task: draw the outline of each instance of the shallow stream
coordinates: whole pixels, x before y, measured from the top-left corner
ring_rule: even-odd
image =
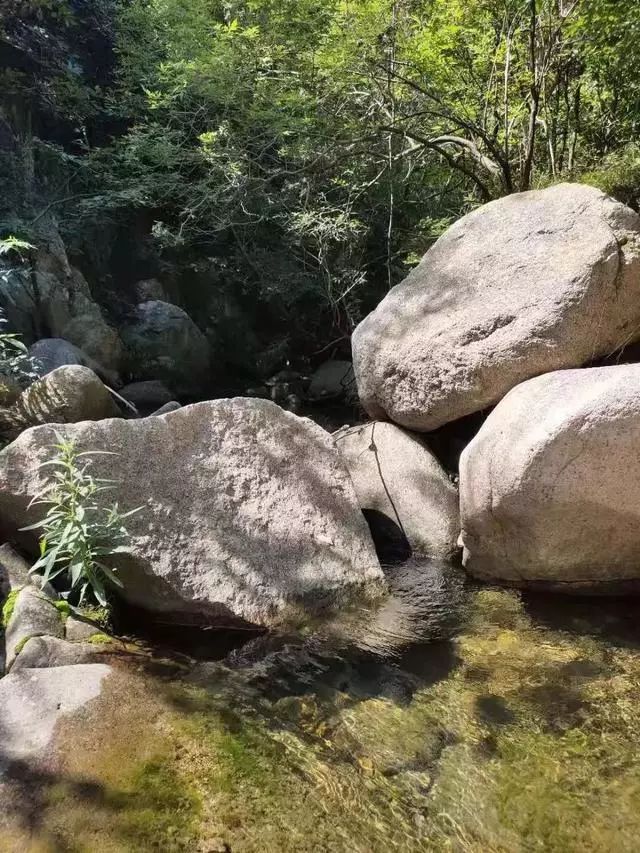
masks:
[[[422,562],[392,570],[392,596],[374,610],[358,609],[303,634],[258,636],[229,652],[229,638],[210,636],[199,648],[199,658],[226,655],[223,660],[191,662],[184,655],[126,653],[115,665],[122,675],[106,711],[67,734],[59,772],[41,787],[30,850],[81,851],[224,851],[262,853],[429,851],[637,851],[640,834],[640,605],[634,600],[602,600],[520,594],[514,591],[472,586],[452,567]]]

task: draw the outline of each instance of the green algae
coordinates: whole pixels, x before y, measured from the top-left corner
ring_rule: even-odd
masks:
[[[102,632],[99,632],[94,634],[87,638],[85,642],[87,642],[96,645],[108,645],[114,642],[114,638]]]
[[[38,635],[28,635],[20,640],[16,645],[13,652],[15,658],[17,657],[24,648],[28,641]]]
[[[58,612],[63,623],[64,624],[72,613],[73,613],[73,609],[66,600],[59,599],[52,603]]]
[[[20,592],[20,588],[15,588],[9,592],[2,608],[2,627],[6,629],[11,619],[19,592]]]
[[[84,741],[69,733],[77,758],[66,768],[97,785],[89,815],[83,799],[69,782],[50,787],[46,820],[82,851],[232,850],[236,853],[317,853],[325,850],[376,853],[390,850],[499,852],[635,850],[640,829],[640,771],[635,752],[640,733],[640,658],[634,635],[618,635],[606,607],[601,618],[544,620],[516,593],[492,589],[474,591],[465,622],[450,643],[423,647],[424,655],[446,654],[448,665],[402,700],[383,695],[355,695],[345,686],[310,685],[298,694],[274,696],[255,685],[248,672],[217,665],[199,685],[147,672],[130,676],[113,692],[113,704]]]

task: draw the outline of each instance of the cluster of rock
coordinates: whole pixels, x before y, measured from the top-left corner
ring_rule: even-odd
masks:
[[[56,432],[75,442],[79,451],[110,451],[94,458],[94,474],[114,482],[113,500],[123,509],[143,508],[129,519],[130,547],[116,559],[126,599],[138,606],[207,623],[271,625],[299,612],[339,607],[353,588],[377,591],[384,585],[379,557],[401,558],[413,551],[441,560],[454,557],[462,545],[465,568],[478,577],[564,589],[609,590],[630,585],[640,578],[640,490],[635,448],[640,431],[640,364],[579,368],[640,337],[640,217],[590,187],[565,185],[496,201],[462,219],[438,241],[407,280],[393,289],[353,336],[354,369],[362,402],[374,421],[333,434],[267,400],[239,398],[203,402],[177,409],[164,383],[143,374],[115,400],[84,356],[63,367],[48,350],[44,376],[14,398],[10,408],[18,420],[14,440],[0,454],[0,537],[35,555],[38,533],[20,531],[39,516],[31,500],[42,489]],[[130,350],[142,352],[186,391],[197,372],[162,362],[168,348],[195,350],[204,369],[205,345],[175,311],[169,348],[159,301],[139,310],[138,324],[151,331],[138,340],[133,330],[124,335]],[[429,448],[428,432],[495,406],[461,456],[459,486]],[[351,365],[334,363],[313,385],[318,398],[352,383]],[[123,402],[154,417],[123,418]],[[48,644],[66,640],[47,629]],[[26,608],[35,594],[31,588],[24,595]],[[43,424],[21,432],[25,422]]]
[[[30,264],[13,264],[5,260],[0,265],[0,309],[10,328],[29,346],[35,370],[43,375],[58,367],[72,365],[88,366],[109,386],[116,389],[122,385],[121,377],[126,376],[133,382],[157,380],[169,389],[171,398],[192,398],[205,391],[210,383],[211,355],[209,342],[201,330],[182,308],[169,302],[159,282],[152,280],[138,283],[135,291],[139,302],[115,328],[93,297],[87,282],[79,270],[71,266],[55,228],[51,230],[56,237],[44,242]]]
[[[459,474],[463,563],[474,576],[519,585],[579,591],[621,591],[640,582],[640,464],[637,452],[640,426],[640,364],[585,367],[640,338],[640,216],[587,185],[562,185],[547,190],[514,195],[486,205],[461,219],[437,241],[414,271],[357,328],[353,336],[354,366],[361,400],[368,413],[423,434],[495,406],[462,455]],[[404,478],[407,490],[415,477],[410,470]]]

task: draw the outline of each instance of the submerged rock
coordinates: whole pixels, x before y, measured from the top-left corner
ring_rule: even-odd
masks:
[[[42,759],[54,737],[56,726],[61,719],[78,711],[100,695],[103,681],[110,672],[110,667],[103,664],[85,664],[81,665],[34,669],[23,669],[8,675],[0,681],[0,739],[3,762]]]
[[[130,552],[117,558],[127,600],[155,611],[190,613],[198,620],[214,623],[246,621],[265,625],[280,620],[291,607],[316,612],[339,605],[350,587],[381,583],[382,573],[348,473],[328,434],[310,421],[287,413],[271,402],[239,398],[199,403],[162,416],[137,420],[115,420],[58,427],[63,435],[76,441],[79,450],[109,450],[113,455],[94,457],[93,474],[116,481],[108,500],[117,500],[122,511],[143,505],[143,509],[126,521],[131,535]],[[28,430],[0,454],[0,525],[15,535],[27,518],[38,518],[37,508],[26,509],[31,499],[43,486],[45,472],[38,466],[49,457],[54,434],[49,427]]]
[[[354,366],[361,402],[372,418],[388,418],[411,429],[427,431],[497,403],[513,386],[535,375],[562,368],[577,367],[636,339],[640,328],[640,216],[590,186],[565,184],[544,190],[515,194],[488,204],[462,218],[443,235],[404,281],[395,287],[353,333]]]
[[[556,372],[530,380],[511,391],[490,415],[461,457],[460,482],[464,563],[470,573],[480,578],[571,591],[617,592],[640,584],[640,365],[620,366]]]
[[[432,557],[443,558],[451,556],[456,552],[460,526],[457,491],[438,461],[420,439],[392,424],[384,422],[374,422],[359,426],[343,429],[334,434],[334,440],[348,467],[362,509],[379,513],[396,525],[415,551]]]

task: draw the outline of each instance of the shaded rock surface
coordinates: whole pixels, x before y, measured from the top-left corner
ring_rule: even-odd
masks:
[[[32,637],[42,635],[62,638],[64,634],[64,627],[61,615],[51,600],[33,586],[26,586],[18,592],[8,624],[5,631],[6,661],[6,668],[10,669],[25,641]]]
[[[640,364],[556,372],[532,379],[512,390],[488,417],[478,434],[462,454],[460,474],[461,510],[465,568],[475,576],[520,585],[534,585],[562,590],[616,591],[639,585],[640,576]]]
[[[269,401],[238,399],[200,403],[163,416],[136,420],[114,420],[65,426],[60,432],[76,441],[80,450],[109,450],[115,455],[95,457],[94,476],[106,476],[118,484],[109,495],[124,511],[144,504],[144,509],[127,520],[131,550],[117,559],[125,595],[132,603],[157,611],[188,613],[207,622],[246,621],[264,624],[279,620],[293,606],[316,611],[338,605],[351,587],[381,583],[381,570],[348,473],[328,434],[310,421],[287,413]],[[26,507],[45,482],[40,465],[49,455],[54,430],[45,427],[28,430],[0,454],[0,524],[13,534],[38,512]]]
[[[392,424],[384,422],[375,422],[340,430],[334,434],[334,441],[347,465],[362,509],[380,513],[400,528],[414,551],[433,557],[445,558],[456,553],[460,524],[459,519],[458,494],[441,465],[421,440]]]
[[[80,271],[69,266],[62,247],[58,253],[43,251],[37,255],[32,272],[23,267],[3,267],[4,274],[0,276],[0,306],[4,311],[12,329],[20,334],[27,344],[44,337],[63,338],[84,351],[91,358],[108,370],[118,371],[122,355],[122,346],[118,333],[105,319],[100,308],[93,299],[88,285]]]
[[[157,380],[147,380],[128,384],[119,392],[124,399],[133,404],[142,415],[150,414],[166,404],[173,401],[173,395],[161,381]]]
[[[336,399],[341,398],[348,402],[357,401],[357,392],[352,363],[344,360],[330,360],[321,365],[312,376],[308,391],[308,395],[311,400]]]
[[[36,669],[75,665],[87,663],[99,659],[101,652],[100,647],[86,642],[71,642],[58,637],[46,636],[31,636],[19,652],[11,668],[12,673],[25,669]]]
[[[29,356],[33,359],[35,371],[42,377],[63,366],[78,365],[85,366],[92,370],[105,382],[113,387],[118,387],[120,383],[118,376],[114,371],[107,370],[76,346],[61,338],[45,338],[37,341],[29,348]]]
[[[356,328],[352,340],[355,371],[361,403],[373,418],[388,418],[411,429],[427,431],[497,403],[512,387],[532,376],[558,369],[577,367],[634,340],[640,333],[640,216],[588,185],[563,184],[545,190],[514,194],[490,203],[460,219],[443,235],[403,282],[391,290],[377,308]]]
[[[129,369],[134,380],[146,380],[157,379],[163,382],[178,395],[190,396],[206,386],[210,369],[210,349],[207,339],[190,317],[180,307],[158,300],[139,303],[130,322],[122,329],[122,337],[127,349]]]
[[[101,633],[101,629],[97,624],[90,620],[77,615],[69,615],[65,623],[65,636],[67,640],[74,641],[81,641],[86,640],[97,634]]]
[[[30,425],[52,423],[73,423],[85,420],[98,420],[109,418],[120,417],[121,413],[108,389],[93,371],[81,365],[72,365],[57,368],[28,387],[14,405],[14,411],[18,424]]]

